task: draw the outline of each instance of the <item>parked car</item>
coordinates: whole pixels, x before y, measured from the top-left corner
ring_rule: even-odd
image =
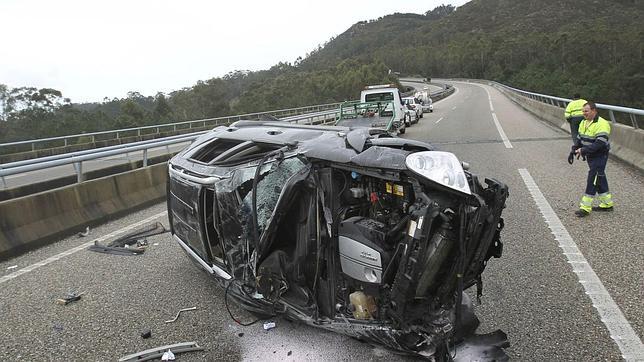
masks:
[[[433,106],[431,97],[429,95],[429,91],[427,86],[424,86],[422,91],[417,91],[414,95],[420,102],[422,104],[422,108],[424,112],[433,112]]]
[[[421,102],[417,98],[413,97],[403,97],[403,102],[406,106],[406,117],[410,123],[417,123],[421,117],[423,119],[423,110]]]
[[[464,290],[476,285],[480,296],[481,276],[489,260],[502,254],[501,232],[504,224],[501,215],[508,193],[507,187],[499,181],[487,178],[483,184],[476,175],[468,172],[453,153],[436,151],[428,143],[394,137],[381,129],[295,125],[282,122],[240,121],[226,127],[221,126],[202,136],[170,160],[167,205],[172,237],[198,266],[206,271],[225,291],[222,307],[231,302],[262,316],[282,315],[291,320],[340,333],[405,353],[445,361],[455,354],[466,360],[506,360],[507,337],[500,331],[484,335],[475,335],[478,323]]]

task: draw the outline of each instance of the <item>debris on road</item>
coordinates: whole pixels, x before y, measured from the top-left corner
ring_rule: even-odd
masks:
[[[151,330],[149,329],[144,330],[141,334],[141,337],[144,339],[150,338],[151,336]]]
[[[178,311],[174,319],[170,320],[166,320],[165,323],[172,323],[176,321],[179,317],[182,312],[187,311],[195,310],[198,308],[196,307],[191,307],[189,308],[185,308]]]
[[[242,333],[241,331],[239,334],[238,332],[238,337],[243,337],[244,335],[243,331]]]
[[[90,231],[90,227],[88,226],[87,226],[84,232],[80,232],[77,234],[79,238],[80,237],[84,237],[88,236]]]
[[[69,292],[62,298],[58,298],[56,301],[57,304],[64,305],[77,301],[81,299],[81,297],[84,293]]]
[[[165,354],[169,352],[171,353],[173,358],[169,360],[174,360],[174,355],[187,352],[198,351],[202,351],[205,349],[199,346],[196,342],[185,342],[176,344],[157,347],[122,357],[117,361],[122,362],[141,362],[161,358],[165,361],[169,359],[163,359]]]
[[[169,348],[163,355],[161,359],[162,361],[175,360],[175,356],[171,350]]]
[[[88,250],[102,253],[106,253],[116,255],[125,255],[127,256],[143,254],[145,251],[148,245],[147,237],[161,234],[169,231],[161,223],[156,222],[121,237],[111,242],[107,245],[102,245],[97,242],[93,245],[88,247]]]
[[[63,330],[63,326],[61,324],[55,323],[53,326],[53,330],[57,332],[62,332]]]
[[[271,321],[272,322],[265,322],[263,325],[264,330],[268,330],[267,331],[276,327],[276,323]]]
[[[11,270],[16,268],[19,266],[17,265],[13,265],[8,267],[7,266],[7,270]]]

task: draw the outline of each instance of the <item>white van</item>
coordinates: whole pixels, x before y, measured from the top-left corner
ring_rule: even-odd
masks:
[[[392,102],[396,107],[396,109],[390,111],[395,113],[399,123],[397,128],[399,133],[405,133],[405,113],[404,109],[405,107],[402,101],[400,92],[396,86],[392,84],[387,84],[383,85],[375,85],[367,86],[361,93],[360,102]]]

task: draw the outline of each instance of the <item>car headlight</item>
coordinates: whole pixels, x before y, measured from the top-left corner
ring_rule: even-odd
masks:
[[[423,151],[408,155],[406,159],[406,167],[413,172],[430,180],[465,194],[471,195],[465,174],[461,164],[455,155],[449,152],[435,151]]]

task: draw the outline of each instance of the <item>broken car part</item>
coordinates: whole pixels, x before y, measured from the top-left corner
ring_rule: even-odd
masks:
[[[189,307],[191,308],[186,308],[179,310],[174,318],[170,320],[166,320],[165,323],[172,323],[176,321],[179,317],[181,313],[185,311],[190,311],[195,310],[198,308],[196,307]]]
[[[157,347],[140,352],[132,354],[122,357],[117,361],[122,362],[140,362],[147,361],[159,358],[163,356],[166,351],[170,350],[174,354],[178,354],[188,352],[197,351],[201,351],[205,350],[195,342],[187,342],[170,345]]]
[[[107,245],[102,245],[97,242],[93,245],[89,246],[88,250],[107,254],[131,256],[132,255],[139,255],[144,253],[147,246],[148,246],[147,237],[161,234],[169,231],[160,222],[155,222],[116,239],[112,241]]]
[[[77,301],[81,299],[81,297],[84,293],[69,292],[62,298],[58,298],[56,301],[57,304],[64,305]]]

